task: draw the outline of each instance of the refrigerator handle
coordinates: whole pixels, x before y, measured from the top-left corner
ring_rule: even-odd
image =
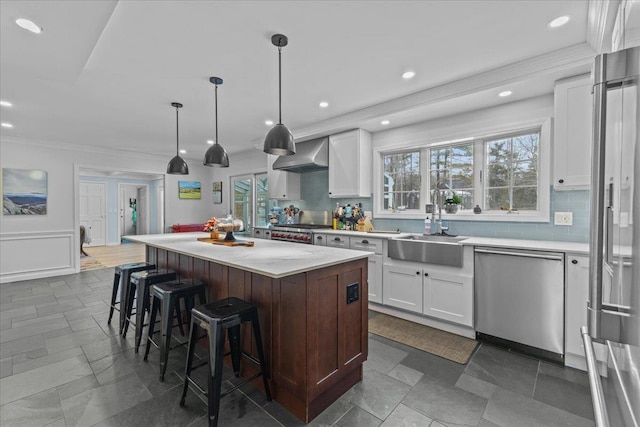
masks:
[[[581,334],[583,341],[586,359],[588,375],[594,412],[594,418],[596,427],[609,427],[609,421],[601,380],[598,372],[598,368],[592,341],[587,328],[583,326],[581,329]]]
[[[601,55],[596,58],[594,74],[596,83],[593,88],[593,95],[594,109],[591,189],[590,236],[589,292],[589,302],[587,312],[588,333],[592,339],[599,340],[601,336],[602,293],[603,261],[605,246],[604,236],[605,174],[606,97],[606,84],[604,80],[606,67],[606,56]]]

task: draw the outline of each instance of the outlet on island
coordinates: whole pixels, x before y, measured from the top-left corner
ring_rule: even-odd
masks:
[[[354,284],[347,285],[347,304],[350,304],[359,300],[359,283],[352,283]]]

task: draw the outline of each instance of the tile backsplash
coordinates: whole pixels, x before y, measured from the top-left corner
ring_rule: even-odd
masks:
[[[556,211],[573,213],[573,226],[559,226],[553,225],[553,221],[546,223],[505,222],[487,221],[444,221],[444,225],[449,227],[449,232],[453,234],[481,237],[513,238],[518,239],[565,241],[584,243],[589,242],[589,191],[585,190],[573,191],[555,191],[551,187],[551,218]],[[323,170],[301,174],[301,201],[279,201],[279,205],[284,206],[292,203],[304,210],[333,210],[337,203],[344,205],[348,203],[362,203],[364,210],[372,210],[372,198],[331,199],[328,195],[328,171]],[[374,228],[384,230],[399,230],[405,232],[422,233],[424,225],[424,220],[406,219],[373,219]]]

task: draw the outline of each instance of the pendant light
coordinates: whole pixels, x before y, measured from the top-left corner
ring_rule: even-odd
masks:
[[[218,85],[222,85],[223,81],[220,77],[210,77],[209,81],[215,85],[215,137],[214,144],[206,151],[203,163],[204,165],[212,167],[229,167],[229,161],[227,152],[224,149],[218,142],[218,116],[217,95]]]
[[[171,159],[168,165],[167,170],[167,174],[189,175],[189,171],[187,163],[179,155],[179,141],[178,110],[184,106],[180,103],[174,102],[170,105],[176,108],[176,156]]]
[[[286,155],[292,155],[296,153],[294,140],[293,136],[287,127],[282,123],[281,116],[281,49],[288,44],[288,38],[281,34],[276,34],[271,37],[272,44],[278,47],[279,63],[279,121],[268,133],[265,139],[263,151],[267,153],[281,156]]]

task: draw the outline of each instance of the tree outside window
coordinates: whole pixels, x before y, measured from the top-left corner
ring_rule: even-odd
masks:
[[[421,185],[420,164],[420,151],[412,151],[414,152],[397,153],[384,155],[384,180],[383,209],[420,209],[420,189]]]
[[[429,165],[430,171],[430,186],[431,203],[436,204],[437,200],[437,189],[444,186],[450,188],[444,195],[449,196],[454,193],[460,197],[462,201],[460,209],[471,209],[474,205],[474,147],[473,143],[468,143],[460,145],[439,147],[430,149],[430,161]]]

